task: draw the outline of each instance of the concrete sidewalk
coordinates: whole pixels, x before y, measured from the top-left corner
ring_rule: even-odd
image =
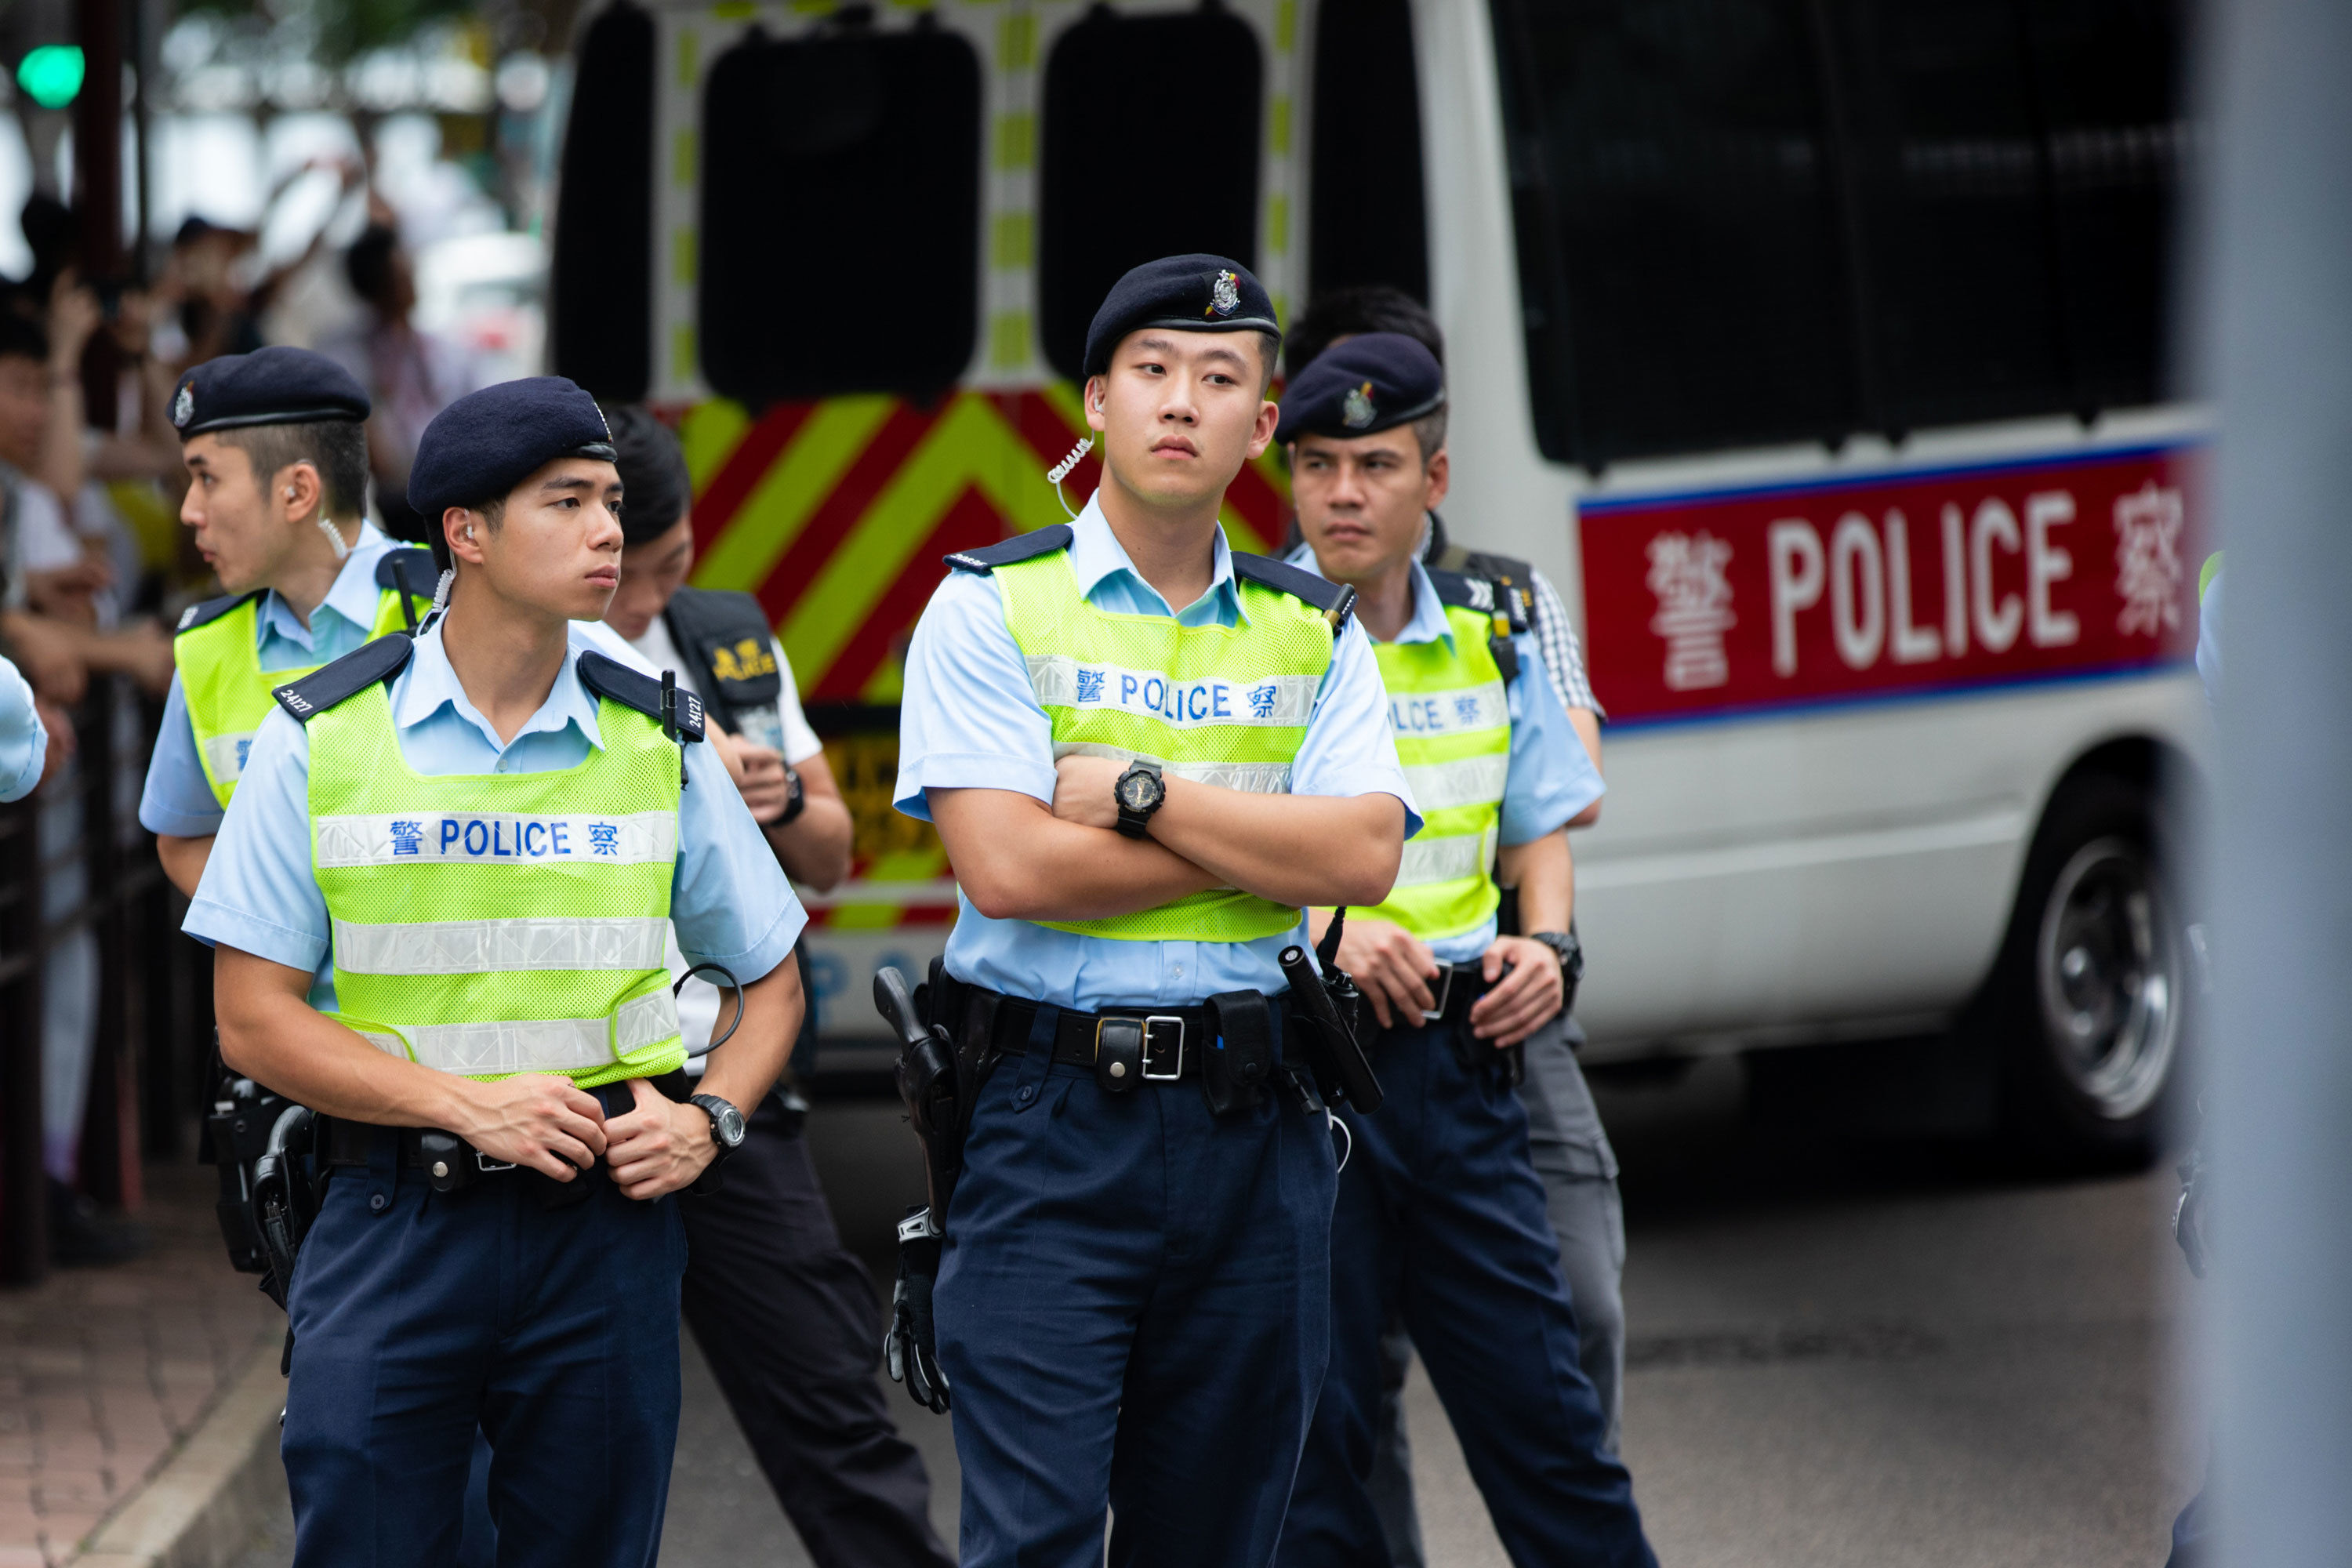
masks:
[[[152,1244],[142,1258],[113,1268],[58,1270],[37,1289],[0,1291],[0,1568],[127,1567],[131,1563],[196,1566],[220,1558],[196,1547],[219,1530],[249,1534],[258,1519],[237,1520],[256,1482],[262,1443],[273,1458],[283,1316],[246,1277],[229,1269],[213,1214],[214,1173],[178,1163],[149,1167],[142,1220]]]

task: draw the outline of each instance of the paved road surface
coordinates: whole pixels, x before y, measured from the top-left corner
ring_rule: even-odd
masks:
[[[1661,1561],[1671,1568],[1985,1568],[2038,1562],[2095,1568],[2162,1563],[2168,1520],[2196,1484],[2201,1445],[2172,1395],[2167,1366],[2194,1299],[2164,1232],[2172,1188],[2168,1174],[2063,1182],[2021,1173],[1981,1150],[1841,1146],[1746,1127],[1737,1065],[1710,1063],[1673,1087],[1601,1088],[1601,1106],[1623,1161],[1629,1209],[1627,1456]],[[663,1561],[672,1568],[806,1563],[688,1340],[684,1420]],[[890,1104],[857,1101],[821,1104],[811,1128],[845,1233],[883,1270],[895,1216],[919,1182],[909,1139]],[[1504,1563],[1433,1392],[1416,1373],[1409,1408],[1431,1561],[1440,1568],[1488,1568]],[[927,1455],[935,1481],[934,1520],[953,1541],[955,1466],[948,1425],[900,1399],[902,1425]],[[291,1561],[282,1517],[244,1568],[274,1568]]]

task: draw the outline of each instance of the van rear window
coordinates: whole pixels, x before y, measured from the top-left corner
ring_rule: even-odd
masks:
[[[920,397],[946,391],[965,371],[977,338],[982,74],[973,49],[956,34],[921,26],[908,33],[854,31],[779,41],[754,31],[711,65],[704,106],[698,335],[703,373],[715,391],[751,404],[874,391]]]
[[[1421,117],[1410,0],[1349,0],[1321,5],[1315,23],[1308,257],[1311,298],[1350,286],[1386,285],[1426,302],[1429,295]]]
[[[624,2],[607,8],[591,23],[582,42],[563,145],[560,195],[552,243],[551,346],[552,368],[603,400],[631,403],[646,396],[651,371],[651,250],[638,239],[652,228],[656,38],[649,13]]]
[[[1081,372],[1086,330],[1113,284],[1129,268],[1159,257],[1199,251],[1222,255],[1255,268],[1263,61],[1255,33],[1240,18],[1214,9],[1129,17],[1100,5],[1062,35],[1047,58],[1045,84],[1038,242],[1039,330],[1046,360],[1059,374],[1076,380]],[[1182,133],[1171,135],[1172,106],[1181,104]]]
[[[1881,432],[1897,437],[1929,426],[2147,404],[2159,396],[2174,196],[2187,150],[2173,0],[1495,0],[1533,397],[1546,455],[1595,466],[1623,458]]]

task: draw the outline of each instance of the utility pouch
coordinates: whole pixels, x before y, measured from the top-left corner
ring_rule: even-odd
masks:
[[[1214,994],[1206,1000],[1218,1033],[1202,1059],[1201,1084],[1204,1100],[1213,1115],[1221,1118],[1255,1110],[1261,1103],[1275,1065],[1275,1047],[1268,999],[1260,992],[1244,990]]]
[[[1132,1092],[1143,1081],[1143,1051],[1146,1023],[1140,1018],[1102,1017],[1097,1024],[1093,1070],[1097,1086],[1107,1094],[1122,1095]]]

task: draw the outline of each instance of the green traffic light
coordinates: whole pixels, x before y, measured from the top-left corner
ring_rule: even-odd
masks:
[[[52,110],[63,108],[74,100],[84,82],[85,64],[82,49],[74,46],[48,45],[37,47],[25,54],[16,73],[19,87],[40,107]]]

